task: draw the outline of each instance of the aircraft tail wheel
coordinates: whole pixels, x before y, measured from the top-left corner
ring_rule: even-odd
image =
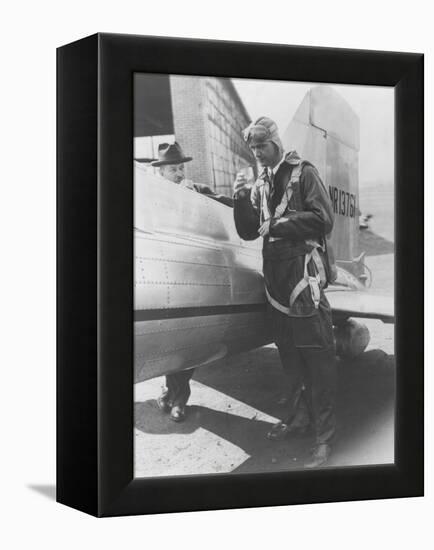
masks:
[[[334,327],[334,333],[336,345],[336,354],[342,358],[354,358],[361,354],[365,350],[369,343],[370,339],[370,335],[369,330],[366,325],[353,319],[349,318]]]

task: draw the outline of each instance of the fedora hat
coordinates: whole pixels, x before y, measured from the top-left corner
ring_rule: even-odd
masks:
[[[176,142],[173,144],[163,143],[159,145],[158,152],[159,159],[151,163],[151,165],[156,167],[171,164],[179,164],[191,161],[193,157],[186,157],[183,152],[179,144]]]

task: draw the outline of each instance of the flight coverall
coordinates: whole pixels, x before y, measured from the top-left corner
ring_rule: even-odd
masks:
[[[317,296],[315,304],[310,287],[305,288],[290,306],[290,295],[305,274],[305,256],[315,248],[306,241],[320,243],[331,230],[333,225],[333,212],[327,193],[314,166],[306,162],[302,162],[299,180],[294,183],[290,182],[292,172],[301,161],[296,152],[287,155],[274,176],[267,175],[264,180],[259,178],[250,190],[244,189],[235,196],[234,207],[234,217],[237,230],[243,240],[255,240],[258,236],[258,230],[263,220],[263,200],[267,201],[267,209],[270,215],[270,230],[263,243],[263,269],[265,285],[270,301],[286,310],[286,313],[269,304],[271,326],[287,381],[287,414],[283,421],[286,425],[296,424],[298,413],[307,409],[310,424],[315,428],[316,444],[329,443],[335,432],[336,359],[330,306],[322,288]],[[306,264],[308,273],[313,276],[319,273],[313,260]],[[290,198],[282,214],[282,196],[292,187]],[[268,184],[268,194],[264,193],[265,182]],[[280,207],[279,217],[275,212]]]
[[[165,401],[169,403],[171,407],[176,406],[184,407],[189,399],[191,392],[190,385],[190,381],[194,373],[195,369],[190,369],[173,373],[166,376],[166,390],[164,391],[162,396]],[[224,195],[215,193],[211,188],[204,184],[192,182],[188,181],[185,186],[192,190],[205,195],[216,201],[231,207],[233,206],[233,199]],[[180,185],[184,185],[182,181]]]

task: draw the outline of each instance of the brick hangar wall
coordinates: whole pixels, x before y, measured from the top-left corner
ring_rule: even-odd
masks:
[[[230,80],[210,77],[171,76],[170,81],[175,138],[181,145],[186,155],[193,156],[193,161],[186,164],[186,177],[194,181],[207,184],[215,190],[228,196],[232,195],[232,186],[237,171],[246,166],[255,166],[255,161],[240,132],[251,122],[249,116]]]
[[[192,156],[194,160],[185,164],[185,173],[187,178],[199,183],[205,183],[213,187],[211,160],[211,154],[207,140],[206,125],[205,84],[203,78],[178,76],[170,76],[171,95],[175,138],[180,144],[186,156]]]

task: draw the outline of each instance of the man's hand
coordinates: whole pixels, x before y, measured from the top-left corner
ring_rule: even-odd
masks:
[[[258,230],[259,235],[264,238],[268,235],[269,235],[270,225],[271,220],[269,219],[267,220],[265,220]]]
[[[241,196],[245,194],[248,189],[249,189],[247,179],[244,173],[242,172],[238,172],[236,178],[234,182],[234,195],[236,198],[239,194]]]
[[[181,181],[180,185],[189,189],[194,190],[195,190],[193,181],[189,179],[185,179]]]

